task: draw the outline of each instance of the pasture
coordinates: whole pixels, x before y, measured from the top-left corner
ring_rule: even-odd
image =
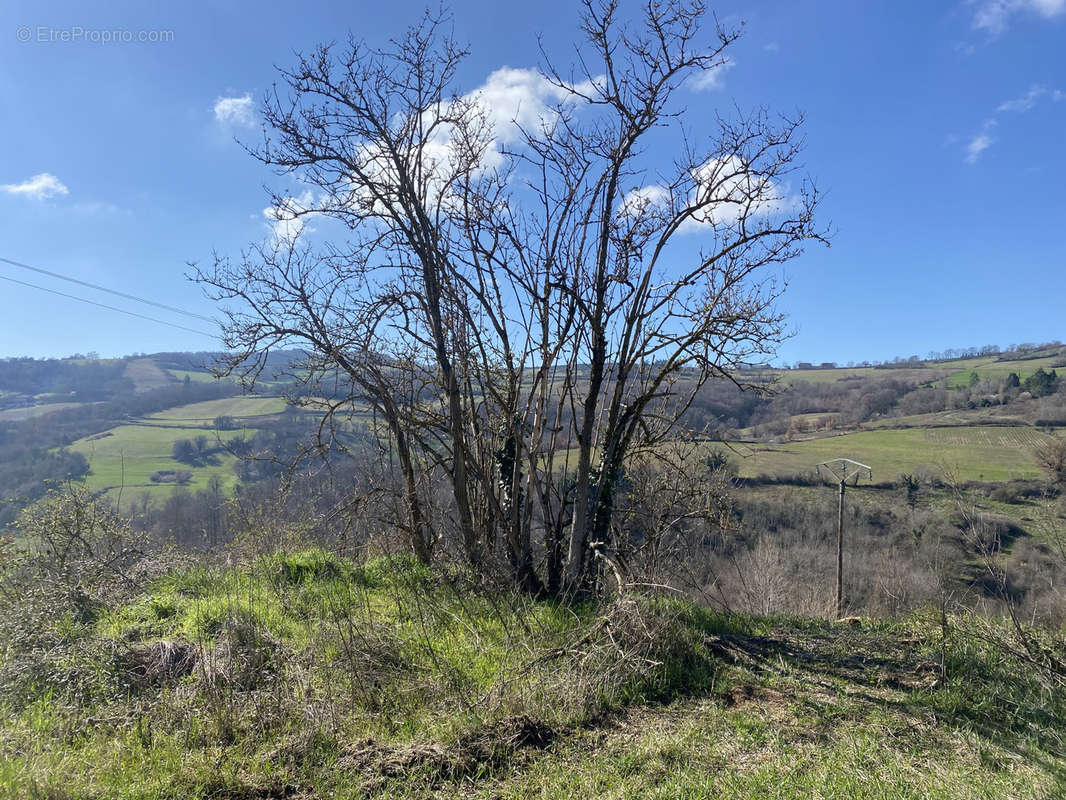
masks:
[[[866,431],[782,444],[732,443],[738,456],[733,456],[742,477],[752,477],[763,474],[778,477],[810,473],[818,463],[837,457],[848,457],[873,467],[875,481],[894,480],[900,473],[911,473],[921,468],[942,475],[949,474],[962,480],[1000,481],[1018,478],[1036,478],[1043,474],[1033,455],[1034,447],[1050,437],[1032,428],[980,426],[957,426],[948,428],[921,428]]]
[[[244,395],[201,402],[175,407],[149,416],[147,420],[171,423],[177,423],[184,426],[204,426],[213,427],[214,420],[220,416],[227,416],[239,420],[274,415],[283,411],[287,405],[285,399],[277,396]]]
[[[187,377],[191,382],[204,383],[209,383],[217,380],[214,375],[206,371],[198,371],[171,369],[166,369],[167,372],[179,381],[184,381]]]
[[[85,479],[85,484],[95,491],[108,490],[109,497],[116,498],[120,490],[126,493],[122,500],[127,501],[145,492],[151,493],[153,500],[161,500],[172,494],[174,483],[153,483],[149,477],[159,470],[189,470],[193,477],[185,487],[191,491],[207,488],[211,477],[218,476],[225,491],[231,491],[236,481],[234,470],[235,457],[224,451],[215,455],[217,463],[200,467],[189,466],[170,457],[175,440],[207,435],[212,448],[243,434],[252,434],[252,430],[237,431],[207,432],[201,427],[158,426],[143,423],[119,426],[104,433],[82,439],[70,446],[70,450],[82,453],[89,461],[91,470]]]
[[[970,365],[962,368],[948,377],[945,382],[946,388],[960,388],[968,386],[971,380],[971,375],[976,373],[979,380],[994,379],[999,380],[1007,378],[1011,373],[1015,374],[1023,381],[1039,369],[1047,371],[1054,369],[1061,370],[1066,362],[1066,357],[1059,355],[1035,359],[984,363]]]

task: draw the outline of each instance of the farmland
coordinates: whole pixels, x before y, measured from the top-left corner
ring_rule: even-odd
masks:
[[[191,381],[207,383],[217,380],[212,373],[205,371],[200,371],[173,369],[166,370],[178,380],[184,380],[187,378]]]
[[[1038,369],[1050,370],[1063,367],[1066,363],[1066,359],[1060,355],[1031,359],[1008,361],[978,360],[968,365],[960,361],[959,370],[951,374],[946,380],[946,387],[951,388],[961,388],[967,385],[974,373],[979,380],[993,379],[997,380],[1006,378],[1013,372],[1023,381]]]
[[[920,428],[865,431],[802,441],[774,444],[747,442],[733,443],[741,476],[752,477],[765,474],[777,477],[809,473],[817,463],[838,457],[846,457],[868,464],[875,469],[875,477],[881,480],[895,480],[899,474],[923,470],[940,474],[948,473],[963,480],[997,481],[1039,477],[1041,471],[1033,456],[1034,447],[1050,438],[1047,434],[1025,427],[956,426],[948,428]]]
[[[171,453],[174,440],[208,435],[212,446],[226,442],[249,431],[206,432],[203,427],[185,427],[165,425],[133,424],[116,427],[106,432],[80,440],[69,448],[84,455],[88,459],[91,471],[85,478],[86,485],[96,491],[107,491],[116,495],[119,491],[135,489],[137,494],[148,491],[155,499],[164,498],[174,491],[174,484],[154,483],[149,479],[153,473],[163,470],[187,470],[193,474],[187,486],[191,490],[206,488],[212,477],[218,477],[226,491],[231,490],[236,481],[233,469],[235,457],[223,451],[215,455],[216,464],[198,467],[189,466],[173,459]]]
[[[831,369],[769,369],[749,370],[748,376],[759,381],[774,381],[784,386],[802,383],[835,383],[847,381],[893,378],[928,385],[940,385],[946,388],[961,388],[967,386],[975,372],[979,379],[1002,379],[1013,373],[1023,380],[1039,369],[1049,370],[1066,366],[1066,355],[1057,353],[1035,357],[1000,360],[994,356],[968,358],[951,361],[928,361],[889,367],[879,366],[840,367]]]
[[[192,426],[199,425],[211,426],[217,417],[225,416],[240,420],[277,414],[285,409],[286,403],[283,398],[275,396],[235,396],[181,406],[151,415],[148,420]]]
[[[212,463],[199,466],[184,464],[170,457],[175,440],[207,436],[211,448],[219,448],[234,438],[254,434],[256,418],[269,418],[286,408],[284,399],[277,397],[236,396],[175,407],[77,441],[69,448],[88,458],[91,470],[85,481],[91,489],[118,494],[119,489],[136,489],[138,494],[147,490],[155,499],[168,496],[175,487],[169,483],[154,483],[149,479],[154,472],[169,470],[187,470],[192,476],[187,486],[190,490],[206,488],[211,479],[217,477],[227,492],[237,483],[233,468],[236,458],[223,449],[213,455]],[[240,428],[236,430],[216,431],[213,422],[220,416],[231,417]]]

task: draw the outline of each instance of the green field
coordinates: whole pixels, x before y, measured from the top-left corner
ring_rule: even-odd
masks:
[[[206,488],[212,476],[219,476],[225,491],[231,490],[237,480],[232,466],[237,459],[227,453],[217,453],[218,464],[204,467],[192,467],[172,459],[170,455],[175,440],[207,435],[213,446],[217,444],[214,431],[208,435],[202,427],[166,427],[141,424],[118,426],[105,433],[79,440],[70,447],[71,451],[80,452],[89,460],[91,471],[84,481],[93,490],[109,490],[109,496],[116,497],[120,487],[125,494],[122,501],[128,501],[147,491],[156,499],[164,499],[172,493],[175,487],[174,483],[154,483],[150,481],[151,474],[160,470],[189,470],[192,474],[192,480],[184,486],[191,491]],[[244,433],[250,434],[252,430],[220,432],[220,436],[224,442]]]
[[[868,431],[780,444],[734,443],[740,458],[734,457],[742,476],[753,477],[762,474],[777,476],[808,473],[820,462],[839,457],[847,457],[872,466],[875,480],[890,480],[921,467],[930,468],[940,473],[949,472],[964,480],[994,481],[1039,477],[1042,473],[1033,456],[1034,446],[1050,437],[1030,427],[956,426],[948,428],[920,428],[901,430]]]
[[[946,383],[947,388],[959,388],[968,386],[973,373],[977,373],[979,380],[990,379],[1005,379],[1013,372],[1023,381],[1030,376],[1038,369],[1050,370],[1055,369],[1062,369],[1065,359],[1062,355],[1037,359],[999,362],[975,362],[968,367],[964,367],[947,378]]]
[[[77,594],[44,571],[44,591],[23,591],[0,621],[7,648],[0,688],[0,793],[3,797],[138,800],[290,798],[492,799],[645,798],[700,800],[1047,800],[1066,796],[1066,690],[1058,663],[1050,669],[1024,655],[1010,625],[967,614],[916,613],[897,621],[852,618],[847,626],[815,619],[729,615],[679,600],[638,596],[571,605],[455,584],[411,560],[379,558],[360,564],[320,550],[274,554],[225,566],[182,562],[131,590],[104,592],[87,622],[75,616]],[[1027,628],[1025,636],[1037,652],[1057,653],[1061,634]]]
[[[913,365],[886,368],[868,367],[842,367],[830,369],[755,369],[744,372],[742,377],[747,380],[774,380],[785,385],[801,383],[832,383],[860,378],[871,379],[897,379],[923,384],[939,382],[950,388],[958,388],[968,385],[971,373],[976,372],[980,378],[1004,378],[1014,371],[1023,380],[1040,367],[1046,370],[1062,366],[1066,360],[1066,353],[1058,353],[1037,358],[1000,361],[994,356],[979,357],[937,362],[918,362]]]
[[[1027,424],[1022,416],[1012,412],[1011,406],[994,406],[974,409],[962,409],[893,417],[884,417],[862,423],[862,430],[879,429],[891,429],[925,427],[966,426],[981,425],[1009,425],[1013,423]]]
[[[172,369],[165,370],[178,380],[183,382],[186,377],[191,381],[196,382],[209,383],[217,380],[214,375],[206,371],[195,371]]]
[[[83,454],[89,461],[91,470],[84,482],[95,491],[106,491],[113,498],[123,491],[123,503],[147,491],[156,500],[165,499],[175,490],[175,483],[152,483],[149,476],[160,470],[188,470],[193,477],[184,487],[191,491],[206,488],[212,477],[218,476],[225,491],[231,491],[237,480],[233,467],[237,458],[225,452],[215,454],[216,464],[191,466],[170,458],[175,440],[206,436],[212,447],[241,435],[250,435],[256,431],[255,422],[284,411],[287,402],[282,397],[238,396],[175,407],[75,442],[69,449]],[[215,431],[214,420],[220,416],[232,417],[241,430]]]
[[[211,425],[218,416],[227,416],[239,419],[274,415],[283,411],[286,406],[285,398],[274,396],[238,396],[207,401],[176,407],[151,415],[148,419],[155,421],[176,422],[187,425]]]

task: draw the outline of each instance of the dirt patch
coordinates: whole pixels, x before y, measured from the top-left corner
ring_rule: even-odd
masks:
[[[788,697],[780,691],[752,684],[741,684],[732,687],[722,692],[717,693],[716,698],[723,707],[729,709],[736,709],[751,704],[776,707],[787,705]]]
[[[368,739],[354,743],[335,764],[335,769],[363,774],[365,789],[373,791],[394,779],[421,779],[431,786],[496,769],[515,760],[524,751],[535,751],[547,748],[558,737],[558,731],[544,723],[523,715],[507,718],[479,727],[449,744],[419,743],[398,747]]]

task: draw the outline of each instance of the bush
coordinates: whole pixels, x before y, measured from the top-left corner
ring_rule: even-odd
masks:
[[[188,470],[160,470],[150,474],[149,480],[155,483],[166,483],[171,482],[183,485],[189,483],[192,477],[192,472]]]
[[[311,549],[292,554],[277,553],[263,560],[262,567],[265,572],[282,583],[295,585],[314,581],[323,578],[333,578],[353,573],[353,568],[348,562],[322,549]]]
[[[428,566],[410,554],[381,556],[367,561],[361,568],[362,580],[367,587],[376,589],[421,586],[429,584],[432,574]]]

